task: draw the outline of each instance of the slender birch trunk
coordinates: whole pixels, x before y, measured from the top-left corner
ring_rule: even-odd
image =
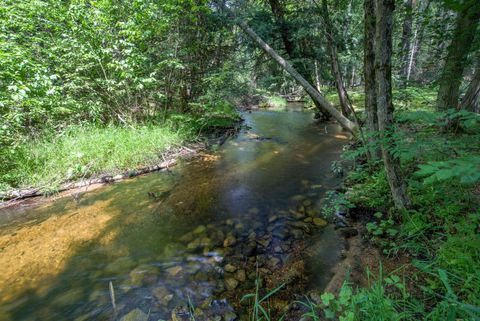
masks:
[[[349,116],[352,110],[352,107],[349,102],[347,93],[345,87],[342,74],[340,67],[338,56],[337,48],[333,36],[333,26],[330,19],[328,9],[328,5],[326,0],[322,0],[322,14],[325,25],[325,32],[327,40],[327,44],[330,55],[332,68],[332,72],[335,78],[335,82],[340,104],[341,109],[344,116]]]
[[[376,26],[375,7],[375,0],[364,0],[364,40],[363,44],[364,48],[364,67],[363,65],[365,100],[366,125],[368,140],[369,144],[373,146],[369,149],[369,155],[370,160],[374,160],[380,158],[380,154],[379,150],[373,147],[375,140],[373,136],[378,130],[377,107],[375,81],[375,31]]]

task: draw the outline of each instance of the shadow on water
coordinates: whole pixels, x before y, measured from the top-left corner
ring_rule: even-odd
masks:
[[[78,202],[65,198],[43,207],[23,210],[21,215],[11,213],[0,221],[0,261],[3,276],[0,280],[0,320],[107,320],[119,318],[136,307],[149,314],[151,320],[167,319],[175,306],[191,301],[206,314],[225,313],[241,309],[239,297],[252,289],[257,272],[267,287],[289,282],[284,299],[299,291],[306,291],[312,280],[321,288],[328,280],[329,270],[339,259],[341,240],[331,228],[323,229],[311,222],[318,214],[318,201],[326,190],[335,187],[339,180],[330,173],[330,163],[338,158],[347,137],[336,125],[315,125],[310,114],[302,112],[266,112],[245,114],[246,124],[251,128],[225,144],[214,159],[194,161],[182,164],[168,172],[157,173],[130,180],[82,195]],[[109,282],[113,285],[116,308],[113,310]],[[305,261],[303,255],[309,251],[311,258]],[[229,303],[217,299],[227,298]]]

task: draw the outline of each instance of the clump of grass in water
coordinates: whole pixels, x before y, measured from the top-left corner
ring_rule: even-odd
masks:
[[[244,295],[241,300],[242,301],[253,298],[253,305],[251,309],[251,316],[250,321],[271,321],[271,316],[269,307],[263,306],[266,302],[268,306],[268,299],[282,289],[285,285],[284,283],[279,286],[262,297],[260,295],[261,280],[258,274],[258,269],[257,272],[257,276],[255,282],[256,287],[255,288],[255,292]],[[278,320],[281,321],[285,318],[285,314]]]

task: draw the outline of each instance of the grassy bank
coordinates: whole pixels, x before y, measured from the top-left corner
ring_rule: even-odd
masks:
[[[367,162],[364,155],[366,148],[351,148],[342,156],[356,164],[345,179],[346,191],[331,197],[330,207],[347,206],[354,217],[364,224],[364,245],[377,247],[382,252],[384,262],[393,259],[405,262],[389,271],[378,269],[374,272],[365,270],[369,285],[360,286],[347,280],[337,297],[329,293],[323,294],[321,303],[314,306],[315,319],[366,320],[480,320],[480,245],[480,143],[480,115],[462,111],[441,113],[432,109],[434,96],[430,90],[410,89],[396,91],[396,131],[392,142],[388,145],[396,157],[401,158],[402,168],[408,184],[408,191],[413,203],[410,209],[401,211],[395,210],[381,161]],[[445,128],[447,119],[455,119],[458,125],[454,128]]]
[[[23,137],[11,154],[2,156],[9,161],[3,163],[0,167],[0,191],[6,192],[10,190],[31,187],[39,188],[45,192],[53,192],[63,183],[106,174],[113,174],[148,166],[156,165],[164,160],[164,154],[172,151],[188,143],[202,139],[206,134],[233,126],[238,119],[236,113],[225,114],[199,118],[183,115],[172,116],[166,121],[141,124],[100,126],[90,125],[78,125],[70,126],[54,132],[43,132],[35,137]]]

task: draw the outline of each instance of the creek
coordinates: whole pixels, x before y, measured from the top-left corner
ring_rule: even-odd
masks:
[[[256,111],[243,114],[245,128],[210,155],[183,161],[169,170],[130,179],[72,197],[65,197],[36,206],[20,206],[0,210],[0,320],[147,320],[168,320],[176,307],[190,305],[194,307],[197,320],[221,320],[248,319],[249,300],[241,300],[242,296],[255,291],[255,280],[261,280],[262,288],[271,290],[284,283],[283,288],[270,300],[272,314],[280,314],[292,308],[287,304],[314,290],[322,290],[331,276],[330,269],[339,261],[344,239],[320,217],[321,201],[326,191],[336,188],[340,180],[330,169],[332,162],[338,159],[348,136],[337,124],[316,124],[310,112],[294,111]]]

